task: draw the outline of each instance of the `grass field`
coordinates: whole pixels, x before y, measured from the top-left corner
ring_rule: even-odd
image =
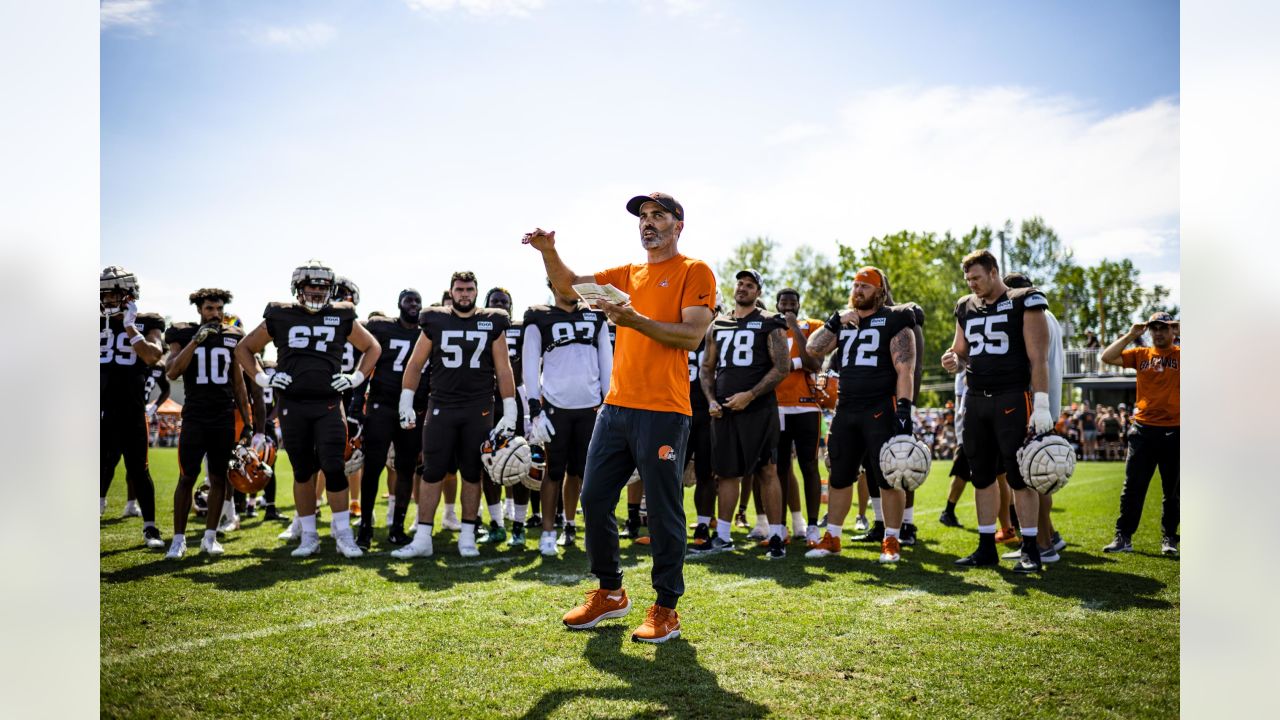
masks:
[[[567,632],[558,619],[594,585],[580,545],[552,560],[536,553],[536,532],[525,550],[483,548],[481,558],[458,558],[454,533],[437,531],[434,558],[396,562],[379,526],[371,555],[352,561],[339,556],[324,526],[322,554],[299,561],[275,537],[282,526],[253,519],[223,541],[227,554],[215,561],[197,553],[202,523],[188,528],[188,557],[171,563],[141,545],[140,519],[118,520],[126,491],[121,467],[101,527],[101,709],[106,717],[716,717],[1175,717],[1179,710],[1179,570],[1177,561],[1159,555],[1159,481],[1155,480],[1133,555],[1106,556],[1098,549],[1110,539],[1123,475],[1121,463],[1084,463],[1059,496],[1053,519],[1070,545],[1042,577],[1018,577],[1009,568],[962,571],[951,565],[977,543],[971,489],[957,508],[965,529],[945,528],[936,522],[946,496],[948,462],[940,462],[916,497],[920,540],[895,567],[877,564],[878,546],[854,545],[835,558],[809,561],[794,547],[783,562],[768,562],[757,549],[687,562],[681,639],[655,647],[628,640],[652,599],[647,548],[622,541],[633,614],[584,632]],[[169,540],[176,453],[153,449],[150,462],[157,485],[159,524]],[[287,459],[281,455],[283,508],[292,505]]]

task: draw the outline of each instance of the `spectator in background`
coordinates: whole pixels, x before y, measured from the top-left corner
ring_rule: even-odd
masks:
[[[1082,447],[1082,460],[1097,460],[1096,439],[1096,414],[1087,402],[1082,402],[1080,408],[1076,414],[1075,419]]]
[[[1099,422],[1103,444],[1103,452],[1106,460],[1118,460],[1122,458],[1121,431],[1121,424],[1119,415],[1115,409],[1107,407],[1101,416]]]

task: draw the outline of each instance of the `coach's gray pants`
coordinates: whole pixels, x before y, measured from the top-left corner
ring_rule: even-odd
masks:
[[[686,539],[682,477],[691,418],[683,414],[633,409],[605,404],[598,414],[588,450],[581,497],[584,518],[585,542],[591,573],[598,576],[601,588],[616,589],[623,587],[615,512],[621,493],[634,470],[638,468],[645,487],[649,532],[653,560],[652,583],[657,593],[657,604],[673,609],[684,591],[683,568]]]

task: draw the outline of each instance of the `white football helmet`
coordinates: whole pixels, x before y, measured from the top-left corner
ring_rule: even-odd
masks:
[[[100,315],[105,316],[110,316],[122,313],[129,302],[138,300],[140,293],[140,286],[135,275],[120,266],[108,266],[101,271],[100,278]]]
[[[533,491],[540,491],[546,470],[546,455],[544,447],[538,444],[530,444],[530,463],[528,471],[521,481],[524,486]]]
[[[910,491],[915,490],[923,484],[928,476],[932,460],[931,452],[927,445],[910,435],[902,434],[890,438],[882,447],[879,454],[880,467],[885,479],[893,488]]]
[[[481,446],[481,462],[491,479],[507,488],[521,483],[528,474],[532,461],[530,446],[524,438],[508,430],[491,434]]]
[[[1042,495],[1050,495],[1065,487],[1074,471],[1076,458],[1074,450],[1065,438],[1054,434],[1044,434],[1028,440],[1017,452],[1017,462],[1025,483]]]
[[[310,260],[293,270],[291,282],[291,289],[297,301],[309,310],[318,311],[328,304],[332,296],[335,280],[335,276],[333,270],[319,260]],[[305,287],[317,287],[323,290],[306,291]]]

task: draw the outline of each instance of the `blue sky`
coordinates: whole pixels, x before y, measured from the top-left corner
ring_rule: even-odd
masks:
[[[663,189],[681,199],[689,212],[681,250],[714,262],[743,237],[768,233],[788,251],[804,242],[832,254],[837,240],[854,245],[901,229],[963,232],[972,226],[1042,214],[1083,260],[1131,257],[1147,282],[1179,288],[1178,176],[1179,94],[1178,4],[1171,2],[1075,3],[792,3],[703,0],[366,0],[362,2],[122,1],[102,3],[102,263],[127,265],[142,277],[145,308],[185,318],[185,294],[205,284],[229,287],[238,294],[232,310],[256,320],[265,301],[285,298],[291,268],[309,257],[320,257],[362,285],[362,310],[392,310],[398,289],[411,285],[434,297],[455,269],[474,269],[483,287],[509,286],[518,306],[545,301],[540,261],[518,238],[534,226],[556,229],[565,260],[580,273],[643,258],[634,220],[622,207],[629,196]]]

